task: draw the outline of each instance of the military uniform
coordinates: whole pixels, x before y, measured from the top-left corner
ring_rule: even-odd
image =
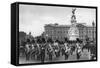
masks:
[[[45,45],[42,44],[41,47],[41,62],[44,63],[45,57]]]
[[[80,59],[81,53],[81,47],[79,45],[77,48],[77,53],[76,51],[77,55],[77,59]]]
[[[48,44],[47,52],[49,53],[47,53],[49,56],[49,60],[52,60],[53,50],[52,46],[50,45],[52,44]]]
[[[65,60],[67,60],[69,56],[69,54],[70,48],[69,48],[67,43],[63,44],[65,45]]]

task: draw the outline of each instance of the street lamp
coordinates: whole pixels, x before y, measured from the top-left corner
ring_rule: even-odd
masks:
[[[47,33],[46,36],[46,42],[47,44],[48,35]]]
[[[95,24],[93,20],[92,24],[93,28],[92,34],[93,32],[92,36],[93,34],[93,43],[94,41],[94,28]]]

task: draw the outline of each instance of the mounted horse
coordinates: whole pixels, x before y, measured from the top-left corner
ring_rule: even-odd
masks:
[[[90,59],[93,60],[96,58],[96,44],[92,41],[93,42],[89,42],[82,48],[84,49],[88,49],[88,53],[90,50]]]

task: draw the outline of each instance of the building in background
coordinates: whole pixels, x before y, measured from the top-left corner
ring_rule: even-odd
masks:
[[[58,39],[59,40],[64,40],[64,38],[68,37],[68,31],[70,26],[68,25],[64,25],[52,24],[49,24],[45,25],[45,36],[48,37],[52,38],[54,40]]]
[[[69,38],[68,33],[68,31],[70,27],[70,25],[65,25],[51,24],[46,24],[45,27],[45,32],[44,36],[47,37],[45,36],[52,38],[54,40],[58,39],[59,40],[64,40],[64,38]],[[87,26],[83,24],[77,24],[77,27],[79,31],[79,39],[85,40],[87,36],[90,40],[93,40],[93,37],[95,40],[96,36],[96,27],[91,26]]]
[[[69,39],[76,40],[76,38],[78,38],[82,40],[85,40],[87,37],[91,40],[95,40],[96,36],[96,27],[94,23],[95,22],[92,22],[92,26],[88,26],[84,23],[77,23],[77,22],[75,14],[75,10],[77,9],[73,9],[72,14],[71,21],[71,25],[60,25],[56,23],[54,24],[47,24],[44,26],[45,30],[44,35],[43,33],[44,37],[49,37],[53,39],[53,40],[57,40],[62,41],[66,38],[69,38],[67,39],[71,40]]]

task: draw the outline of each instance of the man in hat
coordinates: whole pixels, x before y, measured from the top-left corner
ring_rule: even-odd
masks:
[[[36,42],[38,54],[37,55],[37,60],[41,60],[40,59],[41,55],[40,57],[41,53],[41,47],[40,43],[41,45],[41,40],[39,39],[37,39],[37,44]]]
[[[41,62],[44,63],[45,57],[45,42],[46,42],[44,38],[42,38],[41,41]]]
[[[81,43],[77,43],[76,45],[77,47],[76,51],[77,59],[80,59],[81,54],[82,50],[80,44]]]
[[[67,60],[69,56],[70,50],[70,46],[69,48],[67,41],[65,44],[64,42],[65,50],[65,60]]]
[[[31,43],[29,42],[27,42],[25,46],[25,48],[26,60],[29,60],[30,58],[31,47]]]
[[[59,42],[60,41],[56,40],[53,45],[54,45],[54,48],[56,57],[59,57],[60,55],[60,53]]]

